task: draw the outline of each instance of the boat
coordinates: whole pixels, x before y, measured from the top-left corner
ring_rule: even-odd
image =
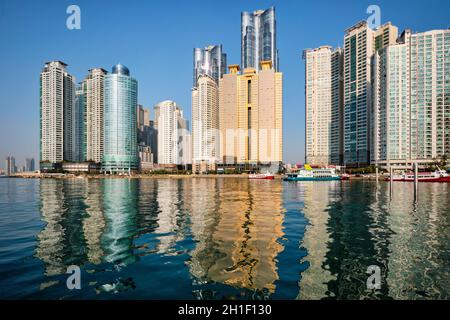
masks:
[[[440,169],[433,172],[418,172],[418,182],[450,182],[450,175],[444,170],[440,170]],[[410,182],[414,182],[415,178],[414,176],[414,172],[403,172],[399,175],[394,175],[392,180],[395,181]],[[386,178],[385,181],[390,181],[390,178]]]
[[[336,173],[334,168],[314,168],[308,167],[310,168],[302,169],[296,173],[289,173],[282,179],[285,181],[326,181],[341,180],[341,177]]]
[[[274,175],[268,172],[264,173],[258,173],[260,174],[254,173],[249,175],[248,178],[250,179],[267,180],[274,180]]]
[[[340,180],[349,180],[350,179],[350,175],[348,174],[341,174],[340,178],[342,179]]]

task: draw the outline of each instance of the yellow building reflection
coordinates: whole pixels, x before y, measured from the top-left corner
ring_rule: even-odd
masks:
[[[197,244],[192,253],[192,260],[190,264],[191,273],[197,278],[204,281],[212,281],[236,287],[259,291],[265,290],[272,294],[275,290],[275,282],[278,278],[276,262],[277,255],[284,249],[278,240],[283,236],[282,226],[283,220],[282,197],[282,186],[280,182],[221,179],[217,180],[193,182],[192,213],[192,231]],[[200,196],[208,193],[208,197]]]
[[[83,227],[84,233],[86,240],[87,254],[90,263],[97,264],[101,263],[104,253],[102,247],[101,239],[105,226],[102,192],[102,180],[98,179],[85,179],[85,200],[87,217],[83,221]]]

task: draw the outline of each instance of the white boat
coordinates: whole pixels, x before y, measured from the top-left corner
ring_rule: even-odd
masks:
[[[418,182],[450,182],[450,175],[444,170],[440,170],[440,169],[433,172],[418,172],[418,177],[417,175]],[[403,172],[399,175],[394,175],[392,180],[395,181],[413,182],[415,180],[414,173],[412,172]],[[386,181],[390,181],[390,178],[387,178]]]
[[[341,177],[336,173],[334,168],[314,168],[309,167],[302,169],[296,173],[291,173],[287,174],[285,178],[282,179],[285,181],[322,181],[341,180]]]

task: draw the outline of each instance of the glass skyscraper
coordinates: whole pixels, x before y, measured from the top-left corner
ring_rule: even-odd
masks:
[[[211,45],[205,48],[194,48],[193,75],[193,87],[197,87],[197,81],[199,76],[205,74],[215,79],[217,83],[221,77],[226,73],[227,64],[226,55],[222,50],[222,45]]]
[[[263,61],[271,60],[275,71],[278,71],[278,53],[276,45],[276,30],[275,7],[264,10],[258,10],[254,12],[241,12],[241,65],[243,69],[248,68],[253,68],[257,70],[261,70],[260,62]]]
[[[104,93],[105,104],[104,115],[104,152],[102,166],[102,171],[106,173],[127,173],[138,170],[139,160],[138,156],[137,133],[137,117],[136,113],[137,107],[137,81],[131,77],[128,69],[123,65],[119,64],[112,67],[112,73],[105,76]]]

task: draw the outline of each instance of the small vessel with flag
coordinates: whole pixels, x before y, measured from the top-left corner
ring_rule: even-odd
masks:
[[[304,168],[295,173],[289,173],[282,179],[285,181],[324,181],[341,180],[341,178],[336,172],[334,168],[313,168],[308,165],[304,165]]]

